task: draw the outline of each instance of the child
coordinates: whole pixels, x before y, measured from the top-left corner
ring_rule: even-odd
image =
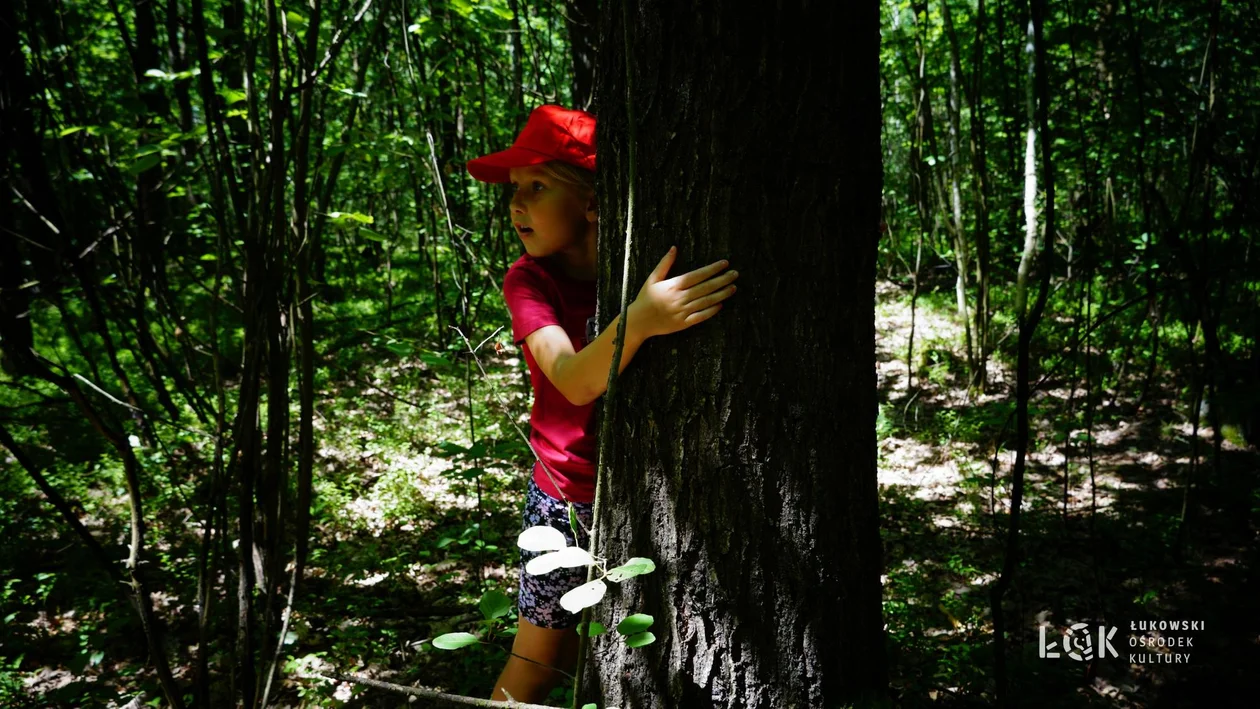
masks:
[[[595,401],[605,392],[619,319],[614,319],[597,338],[593,336],[596,299],[597,202],[594,187],[596,120],[590,113],[545,104],[535,109],[511,148],[469,161],[467,167],[473,177],[484,182],[512,182],[511,220],[527,252],[508,269],[502,289],[511,315],[514,344],[522,345],[534,393],[530,442],[538,457],[528,486],[523,528],[546,524],[561,530],[570,546],[587,547],[593,504],[596,455]],[[519,621],[512,652],[490,698],[541,703],[562,676],[553,667],[570,674],[575,666],[578,636],[574,629],[581,617],[560,607],[560,596],[586,581],[587,568],[559,569],[544,575],[526,574],[523,565],[539,553],[521,550]],[[676,257],[676,248],[671,248],[647,279],[627,313],[626,339],[619,368],[624,370],[646,338],[680,331],[713,317],[735,291],[736,271],[723,272],[729,263],[720,261],[675,278],[665,278]],[[581,523],[575,540],[569,521],[568,504],[573,506]]]

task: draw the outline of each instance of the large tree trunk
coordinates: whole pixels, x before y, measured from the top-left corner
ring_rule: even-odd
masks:
[[[713,321],[645,344],[615,393],[611,437],[603,440],[596,553],[615,565],[635,555],[654,559],[657,572],[613,586],[591,616],[610,627],[632,612],[654,615],[655,644],[630,650],[615,632],[593,639],[581,699],[611,706],[776,708],[834,706],[887,685],[882,631],[875,437],[874,282],[881,185],[877,4],[788,3],[752,14],[735,2],[709,3],[701,14],[683,4],[649,0],[604,15],[597,82],[601,195],[599,321],[606,325],[619,310],[627,207],[629,122],[635,126],[635,233],[630,255],[632,294],[672,243],[680,248],[674,276],[725,257],[742,272],[739,293]],[[627,54],[633,87],[627,102]]]

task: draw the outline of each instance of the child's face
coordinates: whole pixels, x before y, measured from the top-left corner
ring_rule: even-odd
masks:
[[[588,224],[595,221],[595,201],[593,197],[585,205],[579,195],[567,184],[553,179],[536,166],[509,169],[510,179],[515,191],[510,206],[512,222],[529,255],[538,258],[568,249],[581,243],[586,237]]]

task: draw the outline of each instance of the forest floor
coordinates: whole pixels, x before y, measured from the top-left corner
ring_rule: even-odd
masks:
[[[1003,606],[1010,686],[1020,707],[1157,707],[1252,706],[1260,691],[1260,543],[1260,456],[1226,440],[1216,469],[1209,428],[1195,432],[1169,382],[1158,380],[1142,406],[1122,392],[1094,392],[1095,410],[1087,421],[1083,373],[1057,366],[1035,392],[1031,409],[1032,438],[1021,511],[1021,556]],[[333,671],[487,697],[511,643],[516,611],[488,589],[516,597],[516,539],[529,455],[516,430],[528,425],[529,391],[520,360],[511,350],[478,352],[485,374],[404,342],[377,339],[329,353],[319,412],[313,551],[285,641],[274,706],[398,706],[402,697],[315,677]],[[1014,376],[1007,362],[992,361],[986,393],[969,392],[963,374],[962,332],[945,295],[921,297],[915,316],[916,373],[911,383],[905,361],[910,329],[909,298],[897,287],[881,283],[878,302],[879,472],[885,561],[884,596],[891,678],[898,706],[988,706],[994,701],[993,628],[990,593],[1002,570],[1008,525]],[[61,583],[84,561],[44,503],[35,497],[8,511],[27,548],[29,577],[9,581],[0,602],[9,630],[0,653],[0,696],[18,706],[124,706],[142,689],[148,701],[158,697],[140,645],[110,642],[130,612],[96,584]],[[194,556],[178,552],[189,517],[177,512],[153,522],[151,533],[167,567],[157,608],[173,629],[172,654],[194,658]],[[1040,657],[1042,625],[1050,644],[1076,623],[1088,624],[1098,654],[1097,624],[1118,629],[1110,639],[1118,658]],[[89,528],[121,539],[126,501],[106,488],[87,507]],[[425,641],[452,631],[475,631],[485,642],[451,652]],[[1193,630],[1136,630],[1138,621],[1201,621]],[[1191,643],[1188,647],[1143,649],[1129,643],[1157,637]],[[192,665],[177,666],[177,678],[190,683]],[[219,598],[219,612],[228,613],[232,600]],[[173,465],[172,476],[198,472]],[[1180,533],[1183,504],[1189,521]]]
[[[1021,512],[1021,559],[1004,599],[1011,693],[1019,706],[1178,707],[1254,706],[1260,683],[1260,555],[1260,456],[1225,439],[1218,472],[1214,467],[1211,429],[1195,427],[1174,395],[1174,383],[1160,372],[1144,406],[1135,401],[1140,382],[1100,393],[1094,386],[1092,420],[1085,415],[1084,372],[1056,366],[1033,393],[1030,409],[1031,439]],[[893,675],[907,705],[985,706],[994,700],[991,592],[1005,559],[1010,499],[1015,375],[1009,363],[990,362],[987,393],[968,392],[963,379],[963,332],[946,299],[931,299],[916,312],[916,350],[926,353],[925,364],[909,387],[905,362],[910,330],[909,298],[893,286],[881,283],[877,316],[879,385],[881,393],[879,474],[885,550],[885,614],[894,643]],[[1077,623],[1087,624],[1094,654],[1099,655],[1098,625],[1118,629],[1109,639],[1118,656],[1073,658],[1054,646]],[[1148,621],[1202,621],[1190,630],[1143,630]],[[1092,354],[1095,370],[1122,365]],[[1183,508],[1188,520],[1180,538]],[[1040,627],[1046,627],[1044,657]]]

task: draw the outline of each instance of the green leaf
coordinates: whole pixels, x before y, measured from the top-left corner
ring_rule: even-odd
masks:
[[[579,624],[578,629],[579,635],[584,635],[588,637],[596,637],[605,633],[606,629],[604,625],[597,621],[590,621],[589,626],[586,624]]]
[[[343,87],[336,89],[338,92],[347,95],[360,98],[366,98],[369,96],[365,93],[348,88]]]
[[[387,349],[400,356],[407,356],[411,354],[413,349],[409,344],[402,342],[392,342],[387,344],[386,345]]]
[[[63,129],[58,133],[58,137],[63,137],[85,130],[90,130],[93,126],[74,126]]]
[[[373,224],[375,219],[371,216],[358,213],[334,212],[329,212],[328,216],[336,222],[342,224],[353,222],[357,222],[363,224]]]
[[[512,605],[509,597],[500,591],[492,589],[484,594],[479,603],[479,608],[484,617],[488,620],[500,617],[506,615],[509,611]]]
[[[617,625],[616,629],[618,633],[628,636],[635,635],[647,630],[653,624],[654,620],[653,616],[639,613],[631,615],[627,617]]]
[[[440,450],[440,454],[446,456],[454,456],[464,452],[468,449],[458,444],[450,441],[439,441],[436,447]]]
[[[475,467],[463,468],[464,469],[453,468],[445,473],[462,480],[474,480],[479,476],[487,472],[483,467]]]
[[[433,352],[421,352],[419,355],[420,360],[430,367],[436,367],[447,366],[451,364],[449,360]]]
[[[220,87],[217,92],[224,100],[226,105],[233,105],[247,99],[247,95],[244,91],[236,90],[224,87]]]
[[[608,572],[607,577],[610,581],[619,582],[629,578],[644,574],[650,573],[655,570],[655,566],[651,559],[635,557],[630,559],[627,563],[613,569]]]
[[[157,166],[161,161],[161,157],[160,153],[153,153],[141,156],[135,159],[130,165],[126,166],[125,170],[132,174],[138,174]]]
[[[626,637],[626,645],[631,648],[636,648],[648,645],[655,641],[655,637],[653,633],[649,632],[644,632]]]
[[[217,256],[212,253],[205,253],[200,258],[201,261],[217,261]]]
[[[307,18],[294,11],[288,11],[285,13],[287,22],[292,25],[304,26],[308,23]]]
[[[103,660],[105,653],[99,650],[91,653],[89,660],[89,664],[93,666],[98,665]]]
[[[582,706],[582,709],[598,709],[597,704],[595,703],[587,703]]]
[[[478,638],[470,633],[462,632],[442,634],[432,640],[432,644],[439,649],[450,650],[456,650],[479,642]]]
[[[341,143],[328,148],[325,152],[326,157],[334,157],[339,154],[346,152],[354,146],[348,143]],[[325,164],[324,168],[326,168]]]
[[[364,227],[360,227],[359,232],[360,235],[370,240],[383,243],[387,241],[388,237],[374,230]]]

